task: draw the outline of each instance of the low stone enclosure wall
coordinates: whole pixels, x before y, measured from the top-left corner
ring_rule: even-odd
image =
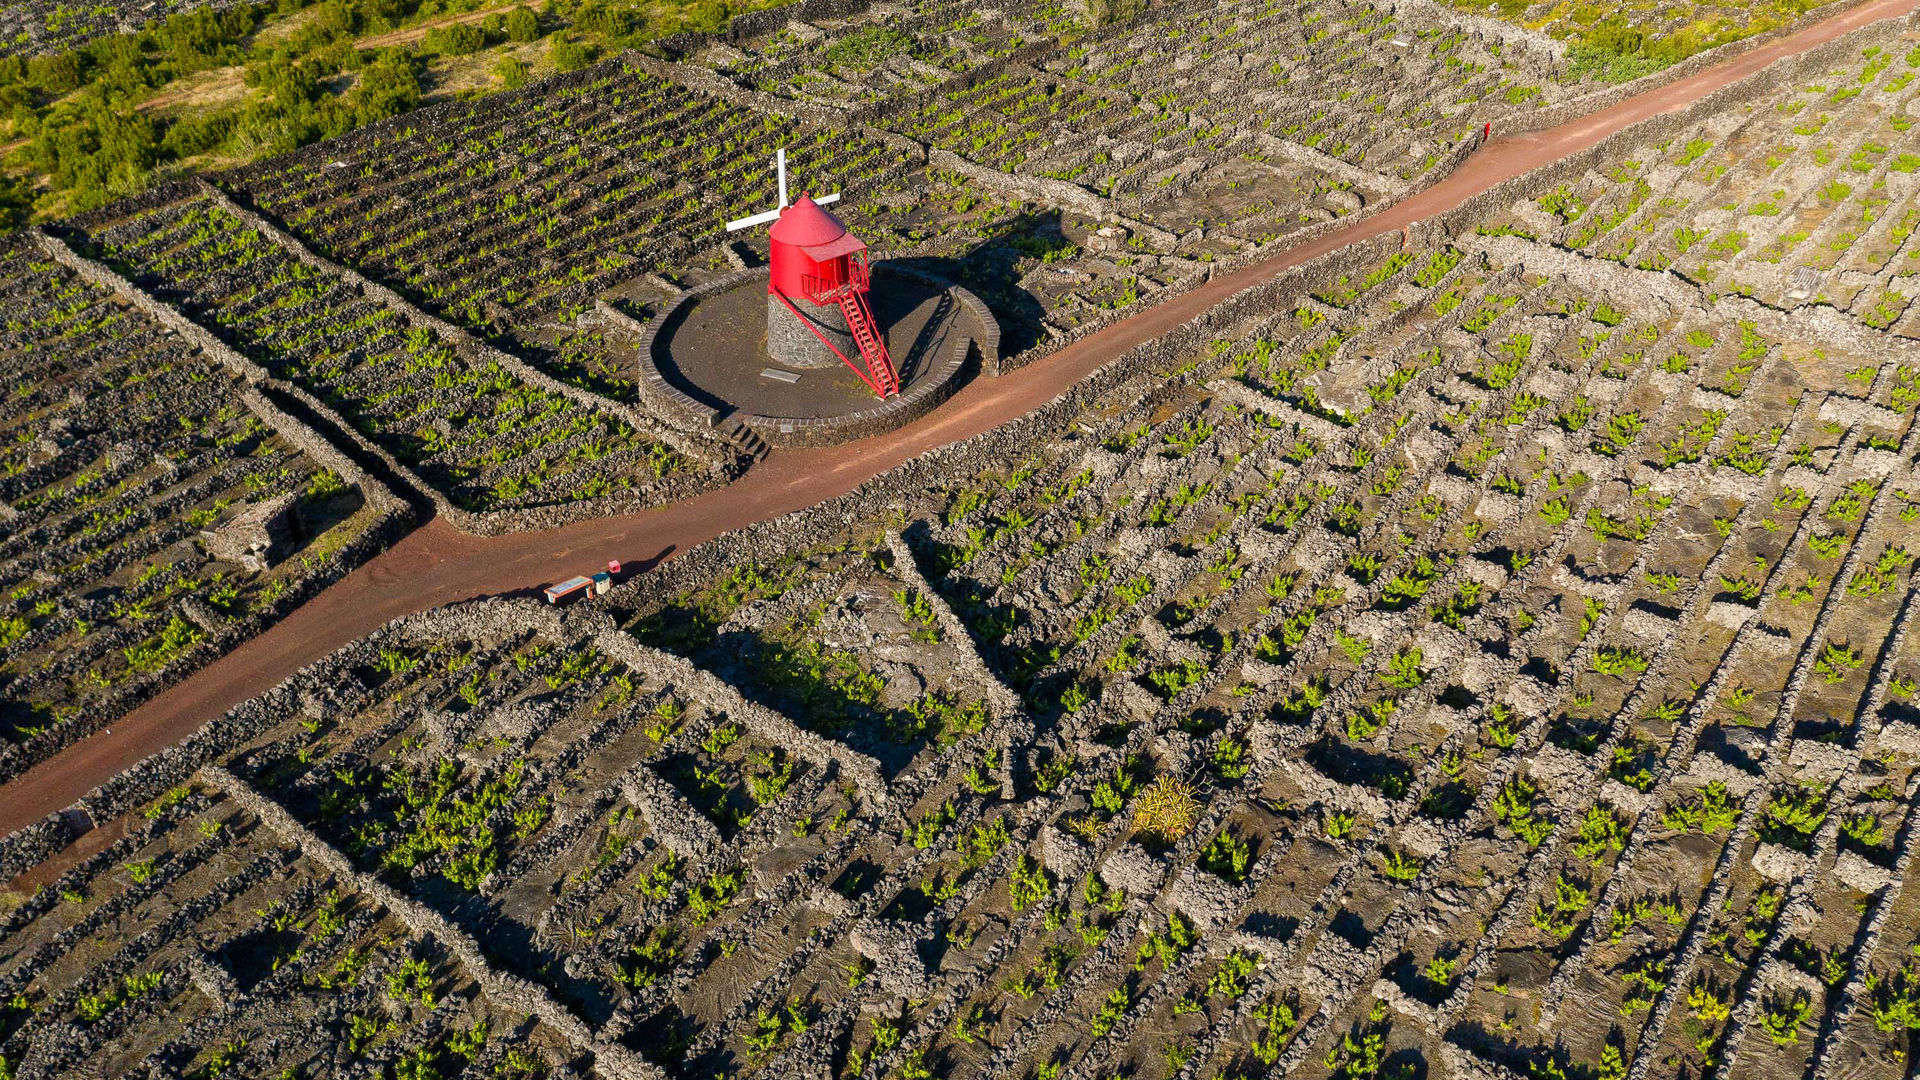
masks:
[[[1785,603],[1752,607],[1716,600],[1721,570],[1741,565],[1769,533],[1752,520],[1769,511],[1768,482],[1744,468],[1720,470],[1719,451],[1777,417],[1791,434],[1762,456],[1757,471],[1820,493],[1820,499],[1856,498],[1839,483],[1884,466],[1885,451],[1861,445],[1869,430],[1898,430],[1874,417],[1893,414],[1879,407],[1855,420],[1822,480],[1799,479],[1778,467],[1798,442],[1831,419],[1859,416],[1867,401],[1841,392],[1836,369],[1817,382],[1801,381],[1816,365],[1800,361],[1814,337],[1760,315],[1758,332],[1770,344],[1751,393],[1714,390],[1715,380],[1639,363],[1624,379],[1611,375],[1622,349],[1589,349],[1585,335],[1599,325],[1626,325],[1618,345],[1655,325],[1654,339],[1681,345],[1688,324],[1725,327],[1720,315],[1674,321],[1661,303],[1703,311],[1680,281],[1617,267],[1596,284],[1573,267],[1578,256],[1556,250],[1510,255],[1520,246],[1507,238],[1453,235],[1425,264],[1396,259],[1357,294],[1336,279],[1286,308],[1275,290],[1249,290],[1262,304],[1234,326],[1213,325],[1172,368],[1145,369],[1127,388],[1138,402],[1115,409],[1110,395],[1036,439],[1018,455],[1036,464],[995,459],[985,476],[917,474],[945,491],[895,492],[910,502],[916,527],[900,527],[884,503],[877,518],[850,525],[810,520],[818,535],[794,535],[780,563],[734,566],[695,597],[676,598],[681,611],[724,628],[679,659],[657,651],[673,642],[679,616],[634,624],[631,645],[606,629],[595,604],[562,613],[533,604],[483,603],[412,617],[299,673],[313,697],[273,697],[279,711],[270,736],[248,742],[243,752],[202,766],[187,798],[203,797],[209,782],[338,872],[380,864],[394,894],[378,894],[405,907],[412,894],[456,924],[445,936],[458,940],[471,925],[474,940],[485,943],[496,924],[485,904],[451,900],[436,882],[412,887],[374,849],[360,848],[353,822],[324,812],[353,789],[390,793],[445,753],[482,767],[472,776],[472,790],[496,791],[500,776],[529,778],[510,805],[492,815],[503,831],[507,812],[541,802],[553,781],[586,798],[556,803],[549,833],[521,848],[502,842],[499,864],[470,888],[567,956],[554,964],[514,967],[519,954],[496,951],[476,963],[556,984],[557,998],[579,1001],[581,985],[593,983],[618,1002],[613,1015],[588,1006],[586,1035],[629,1049],[652,1050],[662,1018],[695,1005],[693,1051],[673,1059],[697,1062],[756,1032],[755,1015],[799,999],[818,1001],[807,1034],[779,1047],[781,1075],[809,1075],[831,1065],[839,1035],[875,1018],[891,1023],[900,1015],[894,997],[918,1000],[901,1051],[950,1062],[960,1038],[993,1060],[982,1075],[1017,1075],[1033,1060],[1050,1060],[1056,1034],[1076,1038],[1085,1024],[1075,1004],[1098,1002],[1108,985],[1123,981],[1134,994],[1110,1014],[1122,1019],[1079,1053],[1064,1054],[1063,1076],[1109,1076],[1116,1061],[1159,1056],[1159,1020],[1184,990],[1208,986],[1210,964],[1239,951],[1246,992],[1233,992],[1180,1033],[1200,1036],[1193,1069],[1175,1080],[1226,1072],[1245,1045],[1243,1023],[1259,1002],[1283,999],[1306,1011],[1275,1075],[1292,1074],[1332,1042],[1337,1046],[1350,1024],[1374,1024],[1393,1011],[1400,1035],[1420,1038],[1427,1062],[1461,1049],[1460,1075],[1504,1076],[1499,1066],[1476,1072],[1476,1055],[1513,1061],[1515,1051],[1477,1039],[1477,1002],[1501,1003],[1480,994],[1511,969],[1493,970],[1494,962],[1532,948],[1541,954],[1515,989],[1522,998],[1562,961],[1570,980],[1583,967],[1617,989],[1604,928],[1615,905],[1650,883],[1699,878],[1705,898],[1684,935],[1654,926],[1661,942],[1678,939],[1670,1002],[1690,987],[1699,944],[1710,938],[1729,897],[1762,878],[1780,882],[1791,899],[1820,893],[1831,923],[1853,926],[1856,909],[1842,890],[1827,887],[1818,852],[1801,861],[1776,844],[1760,844],[1749,861],[1743,838],[1775,781],[1795,792],[1791,774],[1842,775],[1852,763],[1844,748],[1832,747],[1790,722],[1796,714],[1811,722],[1841,690],[1798,711],[1790,703],[1828,637],[1824,626],[1865,647],[1867,629],[1884,625],[1899,598],[1898,580],[1887,586],[1874,607],[1874,621],[1828,621],[1845,603],[1848,569],[1864,568],[1883,540],[1911,543],[1916,527],[1891,521],[1901,501],[1885,484],[1834,574],[1834,586],[1809,629]],[[740,703],[728,682],[751,702],[769,686],[754,674],[752,640],[784,640],[795,619],[818,628],[819,638],[840,648],[876,630],[881,660],[907,652],[922,657],[947,650],[965,654],[982,613],[972,586],[1003,585],[1002,597],[1031,620],[1008,632],[986,631],[993,652],[946,669],[984,679],[991,700],[998,671],[1009,672],[994,714],[1018,716],[1022,689],[1037,720],[1054,718],[1050,687],[1011,667],[1011,653],[1052,644],[1065,649],[1061,671],[1090,674],[1105,669],[1121,678],[1098,680],[1098,703],[1090,708],[1065,706],[1037,743],[1034,724],[1013,737],[1015,779],[991,776],[995,761],[975,755],[985,740],[962,749],[942,749],[942,769],[959,817],[950,830],[958,838],[1001,818],[1010,831],[961,892],[928,907],[913,884],[927,880],[943,849],[934,835],[943,817],[918,825],[945,804],[949,789],[891,782],[884,815],[867,816],[857,826],[877,840],[825,839],[799,859],[787,837],[788,807],[747,824],[731,812],[694,816],[683,805],[722,805],[699,793],[721,780],[681,786],[683,751],[715,729],[703,717],[737,719],[755,741],[780,723]],[[1015,881],[1043,866],[1052,877],[1033,887],[1070,903],[1080,881],[1095,868],[1106,886],[1124,888],[1131,910],[1112,909],[1114,930],[1103,945],[1090,941],[1069,967],[1071,978],[1030,1018],[980,1018],[968,1007],[1019,977],[1027,943],[1074,937],[1058,920],[1043,923],[1051,903],[1006,906],[996,881],[1012,864]],[[662,870],[662,892],[697,888],[709,867],[740,867],[748,882],[720,940],[700,936],[682,959],[634,987],[633,969],[607,967],[627,955],[636,935],[661,925],[670,902],[624,882],[647,863],[619,845],[602,845],[600,823],[636,821],[656,843],[688,857]],[[1076,814],[1087,786],[1110,774],[1115,758],[1130,762],[1135,751],[1162,776],[1192,776],[1223,747],[1246,755],[1252,772],[1219,772],[1204,798],[1212,805],[1191,835],[1164,855],[1131,841],[1124,813],[1104,824]],[[1641,841],[1631,842],[1603,893],[1599,873],[1591,881],[1599,901],[1586,941],[1571,956],[1528,931],[1534,898],[1553,895],[1551,877],[1585,807],[1624,813]],[[1777,651],[1799,636],[1770,626],[1782,616],[1806,629],[1762,774],[1734,767],[1709,748],[1695,752],[1699,723],[1707,720],[1721,689],[1784,669]],[[1349,679],[1326,639],[1337,621],[1371,642],[1376,666],[1395,642],[1412,648],[1396,655],[1438,676],[1410,694],[1384,696],[1398,713],[1384,739],[1342,723],[1378,666],[1356,667]],[[1642,607],[1624,601],[1639,594],[1640,570],[1668,570],[1676,553],[1664,544],[1679,535],[1696,535],[1688,508],[1710,511],[1718,490],[1743,504],[1733,517],[1741,539],[1717,548],[1670,607]],[[1650,728],[1637,709],[1610,700],[1595,715],[1613,718],[1611,740],[1588,751],[1547,740],[1548,721],[1579,685],[1658,701],[1669,691],[1695,702],[1690,723]],[[1674,827],[1658,825],[1671,795],[1713,779],[1748,801],[1734,840],[1715,866],[1714,846],[1688,844]],[[844,742],[840,750],[795,739],[782,745],[804,768],[792,810],[811,818],[833,813],[813,793],[840,789],[844,780],[864,791],[880,791],[865,755],[879,740]],[[1326,369],[1335,373],[1321,388],[1335,413],[1296,406],[1252,357],[1272,352],[1289,373],[1306,342],[1337,334],[1356,346]],[[1299,605],[1323,583],[1338,587],[1347,610],[1323,620],[1290,657],[1254,644],[1289,613],[1267,604],[1250,623],[1247,609],[1276,593],[1297,591]],[[1327,530],[1320,512],[1275,526],[1264,507],[1292,505],[1292,494],[1321,486],[1335,489],[1319,502],[1323,512],[1352,505],[1331,495],[1371,491],[1384,496],[1351,547]],[[1176,910],[1191,920],[1204,946],[1187,958],[1165,958],[1158,978],[1128,980],[1129,946]],[[1582,520],[1583,507],[1604,514],[1640,497],[1627,486],[1642,475],[1652,486],[1686,499],[1673,514],[1663,504],[1639,538],[1608,542]],[[609,752],[577,783],[574,767],[656,715],[648,693],[695,703],[681,735],[647,736],[652,750],[634,760]],[[1490,808],[1496,791],[1530,791],[1538,783],[1561,827],[1546,843],[1509,838]],[[1565,1030],[1577,1058],[1591,1058],[1600,1035],[1584,1019],[1619,1010],[1588,1011],[1583,988],[1568,999],[1565,1026],[1547,1031],[1537,1019],[1525,1022],[1517,1053],[1537,1059],[1543,1030],[1547,1053],[1559,1054],[1558,1033]],[[1441,554],[1430,570],[1433,607],[1387,605],[1397,559],[1424,555],[1418,545],[1391,556],[1402,535],[1427,537]],[[1563,425],[1556,410],[1570,409],[1590,393],[1618,418],[1657,413],[1631,454],[1589,449],[1581,433],[1613,429],[1602,413]],[[1103,586],[1089,584],[1081,600],[1062,606],[1077,576],[1084,582],[1084,555],[1112,561],[1112,583],[1147,590],[1104,627],[1078,619],[1081,612],[1105,609]],[[1478,431],[1443,414],[1476,402],[1495,417],[1517,406],[1526,414],[1501,425],[1517,433],[1494,458],[1456,467],[1457,455],[1478,446]],[[1690,465],[1660,461],[1666,433],[1704,411],[1720,411],[1724,438],[1698,447]],[[1316,720],[1276,716],[1267,709],[1300,676],[1332,671],[1337,679]],[[1654,765],[1660,778],[1629,789],[1608,775],[1613,749],[1639,746],[1637,731],[1670,748]],[[1523,475],[1537,454],[1561,454],[1555,468],[1578,468],[1577,494],[1550,503],[1546,484],[1519,495],[1508,480]],[[1397,787],[1354,782],[1340,761],[1317,755],[1343,746],[1374,761],[1380,752],[1409,764]],[[1219,493],[1199,514],[1166,523],[1158,510],[1139,511],[1157,493],[1208,487]],[[934,643],[896,628],[890,589],[912,590],[929,605],[928,627],[942,627]],[[1492,591],[1485,610],[1459,622],[1431,618],[1457,584],[1474,582]],[[946,926],[964,928],[990,915],[978,947],[958,941],[944,955],[915,965],[913,943],[938,938]],[[1719,624],[1746,643],[1730,660],[1689,653],[1699,623]],[[1417,981],[1418,962],[1427,955],[1460,956],[1463,981],[1437,990]],[[1631,654],[1653,673],[1613,681],[1587,679],[1589,658]],[[1317,813],[1364,815],[1366,823],[1350,842],[1324,843],[1311,826]],[[1480,723],[1495,702],[1527,719],[1520,744],[1485,735]],[[1723,981],[1750,1005],[1779,984],[1768,951],[1747,980]],[[1207,838],[1231,830],[1247,866],[1227,873],[1216,856],[1193,862]],[[1014,510],[1046,507],[1032,522],[985,542],[971,536],[975,524],[1012,520]],[[1363,946],[1325,920],[1342,909],[1385,929]],[[839,995],[840,968],[855,952],[874,962],[866,988]],[[1467,769],[1455,806],[1473,803],[1474,810],[1428,808],[1429,783],[1444,796],[1448,769]],[[1137,629],[1149,663],[1105,664],[1116,639]],[[1066,789],[1024,786],[1070,752],[1076,779]],[[1410,380],[1384,397],[1352,395],[1355,379],[1372,389],[1381,370],[1408,371]],[[879,883],[866,890],[836,886],[835,876],[862,855]],[[1665,1006],[1656,1006],[1635,1062],[1658,1061]],[[482,649],[438,648],[465,633],[533,634]],[[1321,439],[1319,453],[1294,455],[1291,439],[1267,440],[1267,430],[1296,428]],[[1512,368],[1491,379],[1499,343],[1526,337],[1517,376]],[[1211,671],[1181,690],[1152,677],[1183,669],[1158,666],[1160,660]],[[1841,863],[1836,876],[1848,882],[1898,880],[1900,874]],[[41,1010],[29,1037],[41,1048],[58,1039],[55,1010]],[[1884,685],[1916,661],[1877,664],[1852,678]],[[643,696],[626,687],[619,711],[605,712],[600,692],[631,674]],[[66,878],[29,904],[65,915],[70,910],[54,897],[87,875]],[[776,944],[779,929],[826,924],[789,953]],[[1345,863],[1312,911],[1314,866]],[[1518,647],[1500,659],[1475,657],[1474,641],[1511,639]],[[1390,557],[1372,578],[1350,556],[1378,547]],[[100,812],[127,806],[131,791],[98,792],[91,805]],[[766,580],[766,593],[728,611],[732,590]],[[1815,564],[1770,559],[1768,581],[1783,585],[1790,570]],[[306,756],[305,748],[324,740],[349,768]],[[1682,847],[1698,856],[1663,876],[1664,854]],[[1584,595],[1598,631],[1571,632]],[[1242,503],[1237,488],[1258,492],[1287,465],[1282,487]],[[1385,875],[1406,885],[1375,887],[1379,858],[1406,870]],[[1539,628],[1517,633],[1509,621],[1519,612],[1541,614]],[[1796,537],[1828,515],[1804,503]],[[1226,714],[1217,727],[1181,724],[1216,707]],[[1916,594],[1909,578],[1895,626],[1905,627]],[[50,823],[21,848],[48,845],[62,834]],[[478,700],[452,696],[453,682],[471,675]],[[725,963],[735,942],[770,950]],[[1086,524],[1086,545],[1049,546]],[[611,861],[588,876],[573,873],[606,850]],[[863,1075],[884,1076],[898,1062],[884,1054]],[[1198,597],[1176,626],[1165,606]],[[1479,699],[1477,705],[1440,689],[1455,681]],[[579,709],[545,706],[540,686]],[[1235,643],[1215,654],[1213,631],[1230,632]],[[424,673],[413,679],[384,679],[418,662]],[[1281,796],[1291,810],[1277,819],[1263,810]],[[1238,584],[1216,584],[1213,576],[1239,566]],[[1550,658],[1554,670],[1523,667],[1523,657]],[[1264,889],[1274,873],[1282,884],[1311,883],[1304,889]],[[1497,868],[1490,882],[1479,872],[1490,849]],[[445,862],[414,863],[416,881]],[[947,555],[957,539],[970,545],[957,563]],[[1347,451],[1380,446],[1371,464]],[[124,857],[94,856],[96,869],[127,861]],[[193,760],[169,760],[163,766],[178,776]],[[1492,532],[1475,537],[1461,527],[1476,520]],[[554,1012],[555,1021],[584,1041],[582,1030]],[[1227,531],[1193,543],[1210,522]],[[1130,732],[1102,742],[1097,733],[1119,727]],[[1831,844],[1839,814],[1825,828],[1823,847]],[[1880,365],[1889,375],[1908,349]],[[567,672],[591,671],[577,684],[566,683]],[[941,610],[951,596],[965,616]],[[821,920],[810,925],[797,921],[803,909]],[[1903,437],[1902,457],[1911,453],[1914,435]],[[1550,1026],[1558,991],[1546,998]],[[705,906],[694,916],[700,927],[709,925]],[[1736,1021],[1729,1057],[1740,1050]],[[917,550],[938,569],[922,571]],[[1197,425],[1213,433],[1192,443]],[[231,717],[215,725],[236,734]],[[888,535],[884,547],[872,541],[875,531]],[[1911,724],[1892,729],[1911,740]],[[1188,378],[1190,365],[1209,374]]]
[[[493,600],[407,617],[320,661],[82,801],[102,816],[134,808],[133,828],[8,915],[1,939],[23,943],[0,998],[21,987],[37,1007],[2,1047],[10,1062],[80,1062],[111,1038],[130,1058],[203,1014],[199,997],[143,1002],[100,1025],[73,1001],[137,971],[189,971],[230,1025],[192,1036],[206,1052],[244,1031],[260,1075],[285,1064],[254,1030],[299,966],[242,1006],[194,960],[231,954],[227,919],[173,918],[178,898],[228,889],[218,838],[190,821],[208,804],[247,809],[221,835],[277,834],[319,871],[302,888],[368,895],[452,956],[494,997],[562,1034],[573,1071],[650,1076],[629,1050],[687,1077],[750,1059],[768,1076],[1017,1075],[1042,1066],[1084,1080],[1183,1055],[1169,1079],[1329,1070],[1382,1043],[1411,1068],[1493,1079],[1549,1073],[1660,1076],[1706,1052],[1681,1003],[1703,983],[1721,1001],[1723,1069],[1828,1077],[1905,1048],[1850,1011],[1906,953],[1914,899],[1901,890],[1920,819],[1910,707],[1920,656],[1903,639],[1917,608],[1912,343],[1849,332],[1839,311],[1778,313],[1671,275],[1609,263],[1444,215],[1405,253],[1396,234],[1311,263],[1107,367],[1042,414],[938,452],[822,509],[706,545],[607,599],[565,610]],[[1151,777],[1193,780],[1202,810],[1177,842],[1155,843],[1125,798]],[[49,820],[0,847],[11,864],[55,846],[73,830]],[[483,811],[485,835],[441,844],[435,806]],[[889,711],[870,723],[822,698],[843,687]],[[1657,987],[1619,979],[1622,958],[1656,962]],[[188,859],[142,838],[177,821]],[[1764,695],[1753,719],[1729,704],[1733,690]],[[929,720],[926,691],[965,703]],[[231,903],[240,924],[276,894]],[[157,862],[161,875],[144,893],[124,886]],[[150,913],[182,948],[157,952]],[[183,1076],[200,1060],[148,1055]],[[212,891],[177,872],[208,866]]]
[[[876,272],[911,277],[944,292],[941,308],[930,325],[950,324],[955,331],[951,342],[939,355],[930,358],[931,369],[895,397],[869,408],[837,416],[762,415],[744,412],[722,413],[682,391],[661,371],[662,330],[682,325],[685,314],[700,301],[767,278],[767,267],[738,271],[680,294],[665,311],[639,329],[636,351],[640,368],[637,382],[647,405],[656,412],[677,417],[687,423],[716,427],[731,420],[748,426],[771,446],[801,447],[834,445],[893,431],[927,414],[954,393],[970,353],[978,355],[982,372],[990,376],[1000,375],[999,326],[988,307],[967,289],[899,262],[887,262],[883,257],[874,259]],[[616,309],[601,304],[601,315],[634,324]]]

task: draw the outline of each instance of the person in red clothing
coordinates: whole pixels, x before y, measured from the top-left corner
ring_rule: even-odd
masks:
[[[1489,142],[1491,138],[1491,123],[1489,122],[1484,125],[1483,131],[1482,144]]]

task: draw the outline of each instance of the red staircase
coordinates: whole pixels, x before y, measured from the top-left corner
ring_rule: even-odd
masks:
[[[900,394],[900,385],[884,340],[865,300],[865,293],[850,288],[841,291],[838,304],[869,372],[879,389],[880,397],[885,398]]]
[[[863,262],[854,261],[849,264],[850,277],[843,281],[830,281],[811,275],[804,277],[807,299],[819,306],[833,304],[839,307],[864,363],[864,370],[843,354],[802,316],[802,321],[880,397],[885,399],[899,394],[901,387],[882,333],[865,299],[869,283],[867,269]],[[782,294],[781,299],[798,318],[801,314]]]

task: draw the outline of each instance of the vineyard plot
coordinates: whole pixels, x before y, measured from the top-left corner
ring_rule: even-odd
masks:
[[[538,1075],[569,1056],[566,1038],[521,1011],[521,1000],[494,998],[468,965],[470,951],[364,890],[251,812],[252,796],[198,781],[171,789],[144,810],[126,836],[66,872],[8,915],[0,931],[7,958],[0,973],[10,995],[0,1050],[18,1075],[137,1075],[154,1068],[178,1074],[322,1075],[353,1066],[446,1076],[467,1068],[477,1074]],[[112,942],[97,936],[106,926],[128,931]]]
[[[369,483],[267,400],[247,390],[219,364],[113,297],[16,243],[0,254],[0,289],[7,313],[0,344],[9,389],[0,417],[6,449],[0,456],[0,589],[0,713],[11,771],[104,724],[262,627],[365,556],[402,509],[390,494]]]
[[[1054,1063],[1078,1076],[1159,1069],[1180,1077],[1263,1068],[1352,1076],[1369,1061],[1524,1070],[1711,1052],[1677,1004],[1720,992],[1745,1053],[1814,1038],[1817,1013],[1799,1014],[1790,970],[1839,971],[1861,920],[1847,887],[1812,893],[1789,868],[1842,851],[1868,868],[1892,862],[1887,845],[1910,763],[1853,749],[1880,727],[1897,678],[1875,643],[1901,640],[1907,605],[1908,490],[1875,466],[1877,427],[1851,423],[1843,346],[1816,358],[1776,315],[1646,303],[1644,289],[1597,292],[1490,241],[1391,256],[1217,342],[1171,377],[1076,418],[1029,458],[952,481],[946,495],[889,530],[1038,737],[1011,745],[1015,801],[1000,804],[990,761],[947,756],[963,783],[950,799],[888,800],[902,831],[934,856],[902,875],[868,855],[878,918],[847,933],[858,959],[842,988],[807,949],[724,1018],[731,1039],[686,1001],[660,1005],[715,1067],[825,1060],[843,1076],[937,1067],[952,1075],[997,1075]],[[832,640],[847,589],[893,551],[854,534],[855,547],[822,549],[643,603],[629,629],[643,640],[719,666],[740,686],[764,685],[777,662],[723,645],[738,628],[794,624],[791,612],[817,612],[815,650]],[[1748,944],[1702,949],[1710,929],[1736,918]],[[1684,352],[1692,373],[1642,361]],[[1898,365],[1884,361],[1872,391],[1891,385]],[[911,940],[917,964],[889,956]]]
[[[693,252],[719,242],[725,221],[759,211],[777,201],[766,148],[785,145],[796,185],[820,191],[871,191],[910,164],[898,147],[855,134],[802,125],[789,117],[744,108],[615,62],[594,69],[597,77],[509,103],[483,100],[449,114],[414,137],[368,144],[340,166],[310,157],[267,163],[236,182],[252,201],[325,253],[390,283],[461,324],[510,334],[516,325],[568,320],[589,308],[595,293],[648,272],[674,274]]]
[[[269,374],[309,393],[457,509],[479,514],[602,499],[632,502],[671,497],[698,482],[696,463],[634,428],[612,410],[591,408],[555,390],[535,387],[480,351],[453,340],[360,293],[338,277],[298,259],[216,202],[199,197],[99,227],[94,236],[107,255],[261,365]]]
[[[1910,704],[1913,519],[1906,460],[1911,403],[1884,405],[1905,360],[1814,336],[1792,314],[1653,283],[1564,273],[1565,253],[1469,233],[1442,247],[1377,253],[1261,307],[1090,405],[1049,418],[1018,460],[947,469],[922,497],[759,559],[645,579],[565,617],[532,602],[480,602],[396,622],[209,729],[203,783],[250,791],[399,908],[473,938],[495,979],[529,979],[572,1061],[688,1076],[794,1067],[869,1078],[924,1068],[952,1075],[1277,1072],[1354,1077],[1370,1066],[1528,1071],[1714,1058],[1791,1072],[1829,1051],[1884,1061],[1898,1046],[1878,1033],[1910,913],[1898,889],[1919,726]]]

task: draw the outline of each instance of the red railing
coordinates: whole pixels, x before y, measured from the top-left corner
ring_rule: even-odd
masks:
[[[835,281],[816,275],[803,275],[802,281],[806,297],[815,304],[824,306],[838,304],[842,296],[851,293],[865,293],[870,287],[869,269],[863,256],[847,259],[848,277],[845,281]]]
[[[866,302],[864,290],[851,290],[842,293],[839,305],[870,374],[879,385],[882,399],[900,393],[899,382],[883,337]]]
[[[900,387],[882,336],[865,303],[862,292],[843,287],[837,290],[837,305],[847,319],[850,331],[866,364],[865,369],[846,356],[801,313],[787,296],[777,290],[772,291],[796,318],[805,326],[879,397],[883,399],[899,394]]]

